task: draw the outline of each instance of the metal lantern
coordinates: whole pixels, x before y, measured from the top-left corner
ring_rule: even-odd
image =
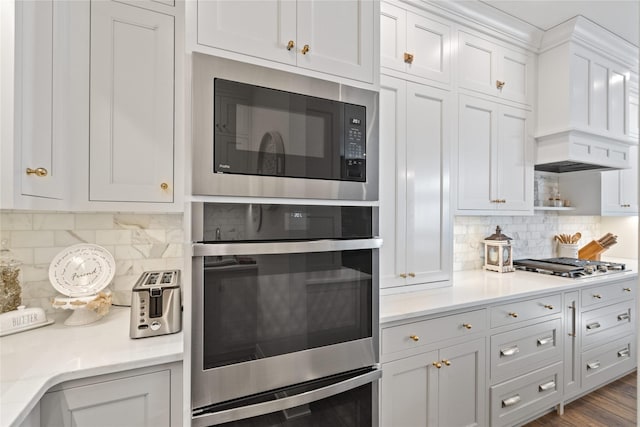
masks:
[[[494,234],[484,239],[485,250],[484,269],[492,271],[496,271],[502,273],[515,271],[513,266],[511,238],[503,234],[500,226],[497,226]]]

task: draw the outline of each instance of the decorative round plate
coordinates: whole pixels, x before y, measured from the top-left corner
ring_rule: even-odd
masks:
[[[69,247],[57,254],[52,261],[49,268],[49,278],[53,287],[62,294],[72,297],[86,296],[95,294],[110,284],[115,274],[115,262],[111,253],[101,246],[90,244],[78,244]]]

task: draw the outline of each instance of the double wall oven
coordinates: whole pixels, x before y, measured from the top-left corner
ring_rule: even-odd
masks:
[[[192,207],[193,217],[192,348],[192,421],[194,426],[296,426],[335,425],[360,427],[378,425],[378,380],[381,375],[378,364],[378,255],[381,239],[377,238],[377,208],[370,206],[341,206],[225,203],[195,203]]]

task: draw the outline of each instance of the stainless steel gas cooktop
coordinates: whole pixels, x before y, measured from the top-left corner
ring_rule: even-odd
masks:
[[[513,261],[514,267],[519,270],[522,270],[577,279],[587,277],[599,276],[621,272],[625,270],[625,264],[601,261],[595,261],[580,259],[559,257],[561,258],[535,259],[522,259]]]

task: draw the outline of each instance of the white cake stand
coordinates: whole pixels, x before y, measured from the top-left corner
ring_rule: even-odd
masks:
[[[108,309],[102,315],[98,312],[102,310],[91,309],[100,302],[100,299],[105,298],[110,300],[111,296],[111,291],[106,289],[97,294],[79,297],[70,297],[62,295],[58,295],[53,299],[52,306],[57,309],[71,310],[71,315],[65,320],[64,325],[71,326],[76,326],[90,324],[104,317]]]

